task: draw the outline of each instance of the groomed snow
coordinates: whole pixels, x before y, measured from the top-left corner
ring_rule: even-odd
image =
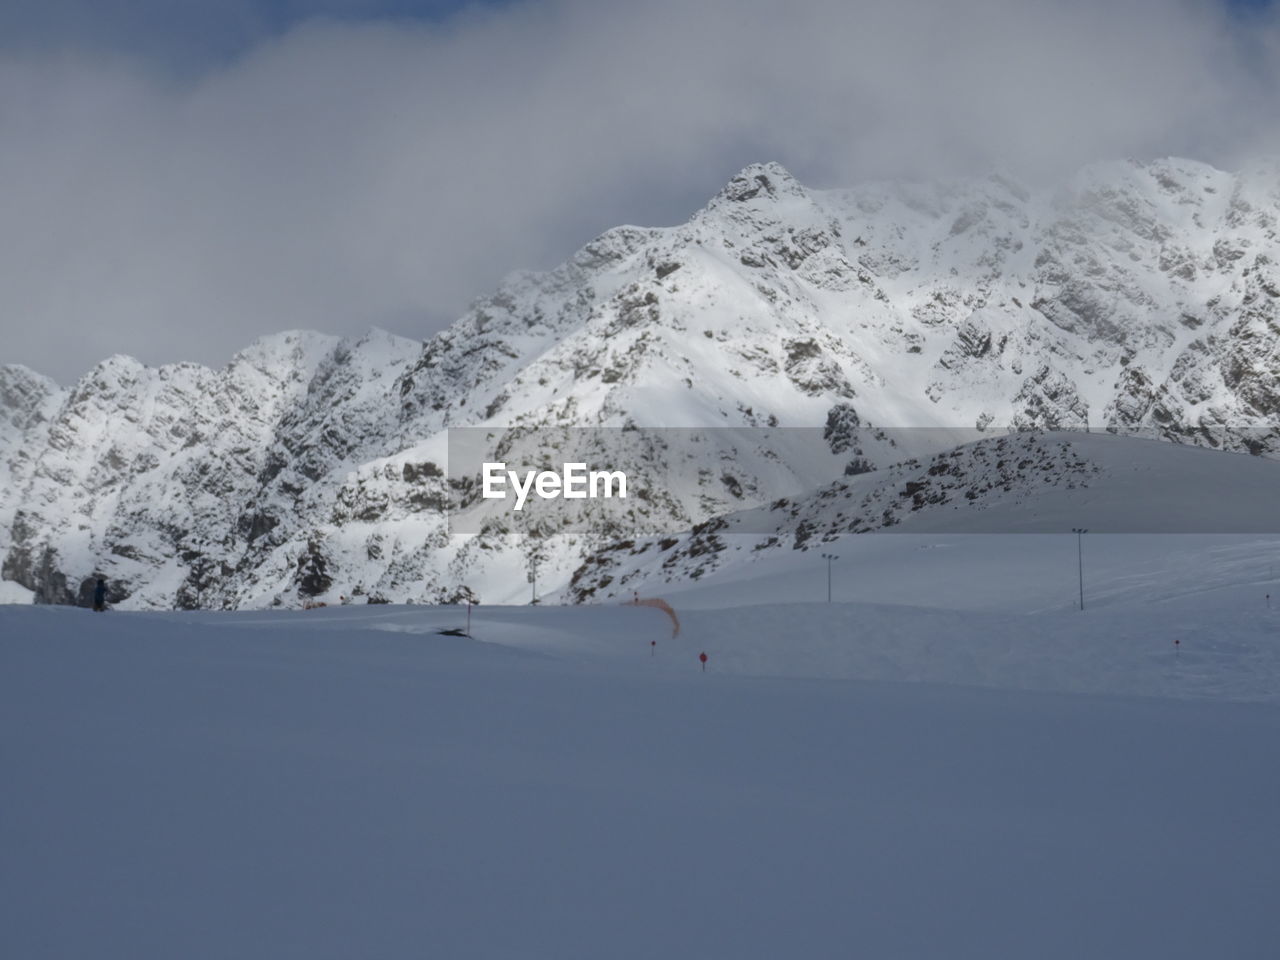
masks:
[[[967,608],[859,602],[777,604],[745,580],[761,604],[715,603],[711,587],[672,598],[683,621],[678,639],[660,610],[625,607],[476,607],[470,639],[436,632],[465,624],[464,608],[363,606],[300,612],[150,614],[16,606],[0,609],[0,748],[5,782],[0,838],[0,956],[15,957],[349,958],[354,957],[865,957],[1259,958],[1275,956],[1280,933],[1273,892],[1280,887],[1280,768],[1273,762],[1280,731],[1280,605],[1265,607],[1266,581],[1247,581],[1263,547],[1221,542],[1221,570],[1196,565],[1112,591],[1085,611],[990,599]],[[917,554],[952,555],[974,568],[998,538],[956,538]],[[909,574],[908,540],[886,536],[881,568]]]

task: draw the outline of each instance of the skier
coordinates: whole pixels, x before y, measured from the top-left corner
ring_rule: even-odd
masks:
[[[98,578],[93,596],[93,610],[96,612],[102,612],[106,610],[106,583],[104,579]]]

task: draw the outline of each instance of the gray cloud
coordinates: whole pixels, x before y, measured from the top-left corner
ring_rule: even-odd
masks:
[[[355,334],[377,324],[410,336],[429,336],[512,268],[553,266],[597,232],[617,223],[679,223],[746,162],[777,158],[810,184],[975,173],[999,164],[1030,178],[1054,178],[1092,159],[1183,154],[1230,167],[1259,151],[1275,151],[1280,35],[1274,13],[1243,23],[1214,4],[1149,0],[794,1],[714,0],[617,5],[577,0],[529,0],[521,5],[464,13],[442,24],[310,22],[200,77],[176,79],[119,58],[42,54],[0,56],[0,362],[22,362],[67,381],[110,352],[127,352],[153,363],[187,358],[218,365],[255,336],[292,326]]]

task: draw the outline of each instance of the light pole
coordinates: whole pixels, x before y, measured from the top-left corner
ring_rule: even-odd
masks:
[[[1088,532],[1086,528],[1073,528],[1071,531],[1077,535],[1078,555],[1079,587],[1079,610],[1084,611],[1083,574],[1082,551],[1082,535]]]
[[[839,559],[838,555],[824,553],[820,556],[827,561],[828,585],[827,598],[827,602],[830,603],[832,599],[832,562]]]
[[[531,585],[531,604],[535,605],[539,603],[537,586],[538,568],[541,561],[545,559],[544,550],[545,543],[541,540],[534,538],[528,538],[525,544],[527,565],[527,580]]]

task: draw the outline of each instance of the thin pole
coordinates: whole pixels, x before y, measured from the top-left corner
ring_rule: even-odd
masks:
[[[1079,598],[1080,611],[1084,611],[1083,576],[1082,551],[1082,531],[1077,531],[1078,547]]]
[[[1077,536],[1078,558],[1079,594],[1079,608],[1082,612],[1085,608],[1084,603],[1083,580],[1082,539],[1083,533],[1088,532],[1086,528],[1073,528],[1072,530]]]

